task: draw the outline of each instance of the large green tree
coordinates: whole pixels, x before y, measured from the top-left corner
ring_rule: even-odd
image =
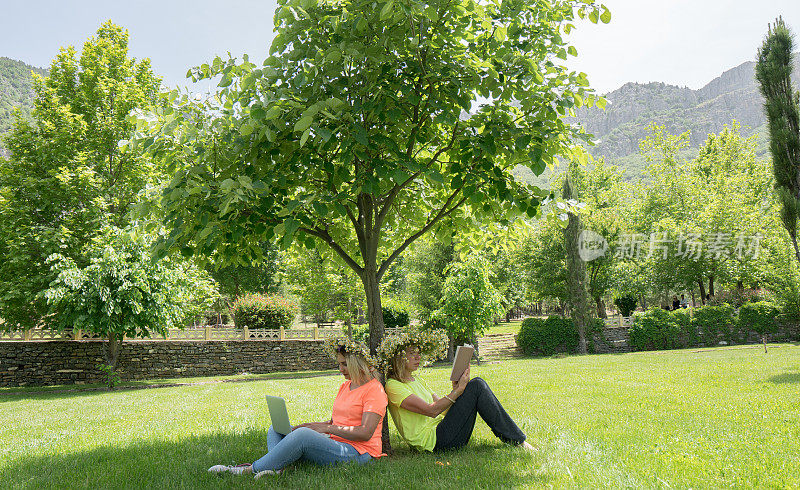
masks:
[[[5,320],[7,328],[29,328],[40,324],[47,307],[41,294],[56,276],[44,262],[54,252],[74,259],[80,267],[88,263],[83,247],[105,223],[124,228],[129,206],[153,173],[150,164],[136,153],[119,147],[119,142],[132,134],[134,125],[126,119],[131,110],[152,103],[160,87],[160,80],[153,74],[148,60],[137,61],[128,56],[128,32],[108,21],[84,45],[79,57],[73,47],[62,48],[52,63],[47,77],[34,76],[35,101],[30,119],[18,117],[13,129],[4,141],[11,158],[0,162],[0,274],[0,317]]]
[[[221,77],[218,94],[202,102],[175,96],[171,108],[140,118],[144,141],[175,173],[160,202],[172,232],[162,245],[201,255],[258,259],[257,242],[277,236],[286,248],[292,242],[331,247],[360,278],[366,295],[372,350],[384,335],[379,283],[391,264],[409,245],[428,232],[452,233],[481,220],[504,221],[519,213],[534,214],[545,191],[515,181],[510,170],[522,163],[539,175],[555,155],[584,153],[572,143],[582,132],[561,119],[575,107],[596,102],[585,75],[567,70],[558,60],[578,53],[565,40],[577,17],[609,22],[609,10],[587,0],[531,1],[419,0],[283,0],[275,13],[276,36],[264,65],[217,59],[190,72],[194,79]]]
[[[90,263],[82,268],[71,258],[56,253],[48,260],[57,276],[43,295],[54,311],[48,320],[55,329],[79,329],[97,334],[106,339],[105,366],[112,375],[109,382],[113,388],[113,374],[116,370],[120,349],[125,338],[150,337],[154,334],[165,335],[170,326],[182,326],[185,319],[208,310],[218,294],[214,283],[206,272],[199,269],[190,262],[173,258],[156,261],[151,260],[152,238],[137,232],[128,232],[108,226],[84,246]]]
[[[791,79],[793,48],[793,35],[780,17],[770,29],[758,52],[756,68],[756,76],[765,100],[765,109],[767,116],[776,189],[782,204],[781,215],[782,221],[791,239],[798,262],[800,262],[800,250],[797,238],[797,225],[800,210],[800,93],[792,87]]]
[[[761,237],[773,234],[771,177],[764,163],[755,157],[755,138],[743,138],[735,121],[718,134],[710,134],[694,159],[686,160],[678,157],[679,151],[688,143],[688,133],[676,136],[667,134],[662,127],[653,126],[647,139],[641,143],[651,163],[648,169],[649,182],[632,206],[630,231],[638,233],[642,246],[639,258],[654,290],[665,300],[670,291],[692,290],[696,285],[703,297],[705,293],[716,294],[719,284],[756,284],[765,278],[764,254],[759,257],[758,250],[764,248]]]

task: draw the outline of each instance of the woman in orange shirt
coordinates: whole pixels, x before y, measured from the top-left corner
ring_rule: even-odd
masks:
[[[387,407],[387,396],[375,373],[372,361],[365,346],[346,338],[327,339],[326,347],[337,359],[339,371],[345,378],[334,401],[331,419],[323,422],[311,422],[298,425],[286,436],[279,434],[270,426],[267,437],[268,453],[253,463],[235,466],[215,465],[208,469],[212,473],[254,474],[255,478],[270,474],[279,474],[286,465],[301,459],[324,465],[353,461],[361,464],[383,456],[381,442],[382,421]]]

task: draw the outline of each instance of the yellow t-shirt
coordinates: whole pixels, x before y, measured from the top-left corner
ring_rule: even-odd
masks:
[[[421,451],[432,451],[436,443],[436,427],[444,416],[444,412],[435,418],[430,417],[404,409],[400,405],[408,396],[414,394],[427,403],[433,403],[432,391],[418,378],[406,383],[391,378],[386,382],[385,389],[388,397],[390,414],[394,423],[403,439],[412,447]]]

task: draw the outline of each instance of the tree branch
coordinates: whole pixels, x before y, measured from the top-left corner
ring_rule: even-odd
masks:
[[[375,228],[380,228],[384,221],[399,192],[420,175],[422,171],[420,170],[415,173],[402,183],[398,185],[395,185],[385,198],[381,209],[375,223]],[[439,149],[433,157],[429,161],[427,166],[430,166],[443,152],[447,151],[453,147],[459,128],[459,123],[457,122],[454,126],[450,141],[448,145]]]
[[[300,227],[298,230],[319,238],[326,242],[345,262],[353,270],[361,277],[364,269],[337,243],[333,239],[330,235],[327,230],[315,229],[304,227]]]
[[[455,198],[461,191],[464,185],[455,190],[433,218],[418,231],[405,240],[388,258],[383,261],[378,271],[377,276],[379,280],[386,271],[391,263],[414,241],[426,232],[443,218],[450,215],[453,211],[462,205],[466,201],[467,197],[463,197],[454,205],[447,210]]]

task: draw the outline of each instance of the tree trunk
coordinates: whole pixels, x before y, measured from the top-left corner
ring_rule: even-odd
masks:
[[[365,265],[361,277],[364,288],[367,306],[367,316],[369,327],[369,346],[370,352],[375,355],[384,335],[385,329],[380,297],[379,280],[377,274],[376,259],[375,255],[370,254],[366,254],[365,261]],[[390,441],[388,426],[388,411],[384,416],[381,436],[382,444],[382,452],[390,455],[393,451]],[[379,378],[384,387],[386,382],[383,373],[379,373]]]
[[[124,339],[124,335],[119,335],[115,333],[111,332],[108,337],[105,355],[106,364],[109,368],[106,374],[109,388],[113,389],[115,385],[114,379],[116,375],[117,365],[119,353]]]
[[[706,295],[704,283],[702,277],[698,280],[699,289],[701,298],[701,305],[705,305],[706,303]]]
[[[800,249],[798,246],[798,242],[795,234],[790,234],[791,239],[795,252],[798,263],[800,263]]]
[[[709,276],[709,294],[712,296],[716,295],[715,294],[714,287],[714,275],[712,274],[710,275]]]
[[[600,297],[596,300],[597,304],[598,314],[598,318],[604,319],[608,318],[606,310],[606,305],[603,298],[601,297]]]
[[[379,283],[377,276],[377,271],[374,263],[365,267],[364,276],[362,279],[366,296],[368,324],[370,328],[369,341],[370,352],[374,355],[384,336],[385,330],[380,294]]]

